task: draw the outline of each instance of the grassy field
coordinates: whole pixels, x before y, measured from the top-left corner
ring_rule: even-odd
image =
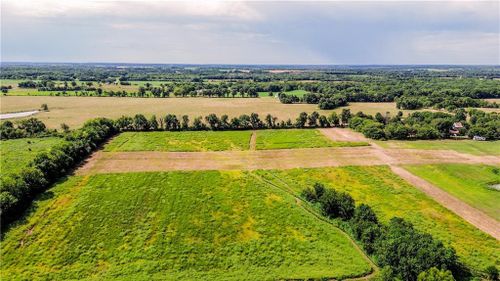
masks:
[[[478,155],[500,155],[500,141],[488,141],[488,142],[468,140],[428,140],[406,141],[394,141],[377,141],[377,144],[385,148],[399,148],[422,149],[435,149],[454,150],[458,152],[471,154]]]
[[[295,198],[280,189],[256,180],[252,174],[240,172],[212,172],[189,172],[109,174],[86,177],[73,177],[53,188],[35,203],[36,207],[26,219],[10,229],[5,235],[1,248],[2,264],[0,274],[12,280],[24,279],[65,280],[73,279],[84,280],[267,280],[319,278],[323,277],[336,278],[367,274],[371,267],[341,231],[312,215],[295,202]]]
[[[335,147],[358,146],[369,145],[365,142],[335,142],[330,140],[317,130],[312,129],[305,130],[292,129],[288,130],[269,130],[257,131],[256,145],[256,149],[260,150],[273,149],[311,148],[324,147]]]
[[[5,140],[0,141],[0,165],[1,174],[5,175],[18,172],[33,160],[35,155],[40,152],[49,150],[52,147],[64,142],[64,139],[55,137],[48,137],[44,138],[28,138]]]
[[[483,270],[486,266],[494,264],[500,265],[500,242],[469,224],[413,187],[391,172],[389,168],[384,166],[374,166],[370,167],[356,167],[284,170],[258,171],[257,174],[266,180],[285,189],[291,189],[298,195],[305,186],[309,186],[316,182],[320,182],[330,187],[347,192],[352,195],[358,203],[366,203],[372,206],[382,221],[387,222],[391,217],[396,216],[404,218],[413,223],[418,229],[428,232],[448,245],[452,245],[456,249],[461,261],[476,270]]]
[[[192,119],[197,116],[215,113],[219,115],[226,114],[232,117],[238,116],[244,113],[249,114],[256,111],[263,119],[267,113],[286,121],[289,117],[293,122],[301,112],[310,113],[314,111],[327,115],[334,111],[341,112],[343,108],[332,110],[319,110],[316,104],[281,104],[278,99],[270,98],[211,98],[168,98],[164,99],[146,98],[85,97],[69,97],[33,96],[29,97],[17,96],[1,96],[0,101],[0,109],[1,113],[28,111],[40,108],[41,104],[47,104],[50,111],[37,114],[36,117],[43,121],[51,128],[58,128],[62,122],[73,128],[80,127],[86,120],[97,117],[117,118],[123,115],[134,115],[138,113],[149,115],[155,114],[159,117],[170,113],[180,115],[189,115]],[[394,103],[352,103],[348,107],[353,113],[360,111],[371,114],[389,112],[398,113]],[[403,111],[407,114],[412,111]]]
[[[113,139],[110,143],[105,146],[105,151],[210,151],[233,150],[248,150],[252,131],[221,131],[217,132],[209,131],[199,131],[196,132],[124,132]]]
[[[484,212],[494,218],[500,221],[500,191],[492,188],[491,185],[496,184],[500,184],[500,173],[499,169],[491,166],[479,165],[449,164],[443,164],[439,165],[418,165],[406,167],[409,171],[430,182],[456,197],[474,207]]]

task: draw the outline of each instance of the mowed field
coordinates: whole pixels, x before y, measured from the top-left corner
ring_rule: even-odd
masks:
[[[399,141],[392,140],[388,141],[376,141],[377,144],[385,148],[399,148],[433,150],[453,150],[458,152],[476,155],[500,155],[500,141],[484,141],[462,140],[427,140],[405,141]]]
[[[1,247],[2,260],[1,275],[11,279],[88,280],[273,280],[279,279],[338,278],[366,275],[371,271],[370,265],[345,234],[301,206],[293,196],[279,188],[258,179],[258,175],[241,172],[177,172],[112,174],[74,177],[54,187],[36,202],[32,212],[21,222],[5,234]]]
[[[233,131],[198,131],[176,132],[124,132],[112,139],[104,148],[105,152],[149,151],[190,152],[215,151],[238,151],[254,149],[260,150],[279,149],[308,148],[331,147],[346,147],[365,146],[369,143],[363,142],[332,141],[315,129],[282,129],[280,130]],[[256,135],[252,139],[252,134]]]
[[[317,130],[315,129],[289,129],[285,130],[266,130],[256,131],[256,150],[279,149],[308,148],[331,147],[346,147],[365,146],[369,144],[366,142],[351,142],[333,141],[329,139]]]
[[[269,113],[285,121],[290,118],[293,122],[301,112],[310,113],[314,111],[327,115],[334,111],[341,112],[343,108],[348,108],[354,113],[361,111],[370,114],[390,112],[395,115],[398,111],[394,103],[353,103],[349,106],[332,110],[319,110],[317,105],[309,104],[283,104],[274,98],[141,98],[93,97],[67,97],[45,96],[1,96],[0,101],[0,108],[2,113],[29,111],[39,109],[42,104],[48,104],[49,111],[40,113],[34,116],[41,120],[51,128],[59,128],[61,123],[66,123],[72,128],[80,127],[86,120],[97,117],[119,118],[124,115],[133,115],[140,113],[147,115],[155,114],[158,118],[170,113],[181,116],[186,114],[192,118],[213,113],[220,115],[226,114],[231,117],[239,116],[243,114],[258,113],[262,119]],[[402,111],[406,114],[414,111]]]
[[[5,140],[0,141],[0,164],[1,176],[18,172],[29,164],[39,152],[47,151],[52,147],[65,142],[64,138],[52,137],[47,137],[43,138],[28,138]]]
[[[500,190],[494,189],[493,186],[500,184],[500,168],[491,166],[481,165],[447,164],[443,165],[424,165],[404,166],[412,173],[428,181],[470,205],[484,212],[496,220],[500,221]]]

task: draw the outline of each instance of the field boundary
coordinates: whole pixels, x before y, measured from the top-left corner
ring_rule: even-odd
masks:
[[[375,276],[375,275],[379,270],[378,266],[372,260],[361,248],[352,237],[339,227],[326,218],[322,216],[315,211],[311,210],[309,203],[305,201],[301,198],[297,196],[288,188],[283,188],[274,183],[263,178],[255,174],[252,174],[253,177],[262,182],[271,185],[288,194],[294,198],[298,206],[306,212],[313,216],[315,218],[332,226],[340,231],[340,233],[350,241],[353,246],[363,257],[371,266],[371,271],[367,275],[349,278],[343,279],[344,280],[367,280]],[[287,185],[284,181],[283,184]],[[331,280],[336,280],[335,278]]]
[[[431,198],[440,204],[484,232],[499,240],[500,240],[500,223],[483,212],[473,207],[436,186],[421,178],[413,174],[402,167],[393,165],[390,165],[391,170],[397,175],[417,188]]]

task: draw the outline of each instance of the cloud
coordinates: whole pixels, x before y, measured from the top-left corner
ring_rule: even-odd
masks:
[[[77,0],[2,0],[2,60],[69,61],[106,61],[168,63],[295,63],[300,64],[333,63],[352,64],[445,63],[498,64],[500,3],[496,1],[385,1],[282,2],[199,1]]]

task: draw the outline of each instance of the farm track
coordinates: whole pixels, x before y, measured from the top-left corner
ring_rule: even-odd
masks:
[[[294,194],[293,190],[289,187],[287,183],[276,177],[284,186],[280,186],[255,174],[252,174],[253,177],[262,182],[270,185],[276,188],[285,192],[291,196],[295,198],[297,205],[306,212],[313,216],[313,217],[334,227],[340,231],[351,243],[353,246],[363,257],[370,265],[373,269],[367,275],[350,278],[342,279],[343,280],[355,281],[356,280],[368,280],[375,276],[379,270],[378,266],[372,260],[361,248],[352,237],[343,230],[334,224],[329,220],[321,215],[307,204],[310,204]],[[329,279],[332,280],[338,280],[336,279]]]
[[[450,163],[481,164],[500,165],[500,157],[494,156],[479,156],[464,154],[452,151],[440,150],[394,149],[383,149],[373,146],[365,147],[319,148],[296,149],[233,151],[189,152],[165,152],[151,151],[129,152],[109,152],[99,151],[93,154],[77,172],[77,174],[102,173],[117,173],[155,171],[195,170],[242,170],[275,169],[310,168],[345,166],[400,165]]]

